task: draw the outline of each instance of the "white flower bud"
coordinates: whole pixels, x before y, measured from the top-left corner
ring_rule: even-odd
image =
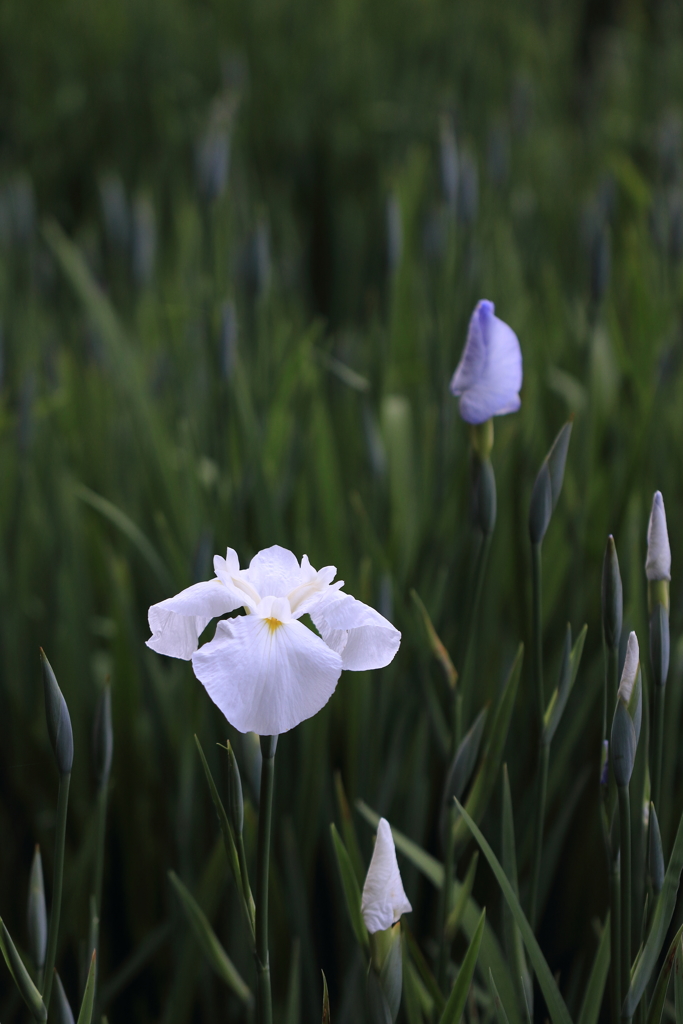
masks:
[[[410,912],[412,908],[407,898],[403,887],[390,826],[386,819],[382,818],[379,822],[375,846],[363,889],[361,905],[361,911],[366,926],[370,934],[389,929],[399,920],[402,914]]]
[[[636,634],[632,631],[629,635],[627,650],[625,660],[618,691],[618,697],[622,699],[627,706],[629,702],[637,676],[639,665],[639,646]]]
[[[653,498],[652,509],[647,532],[647,556],[645,566],[646,576],[649,581],[665,580],[670,581],[671,557],[664,504],[661,492],[656,490]]]

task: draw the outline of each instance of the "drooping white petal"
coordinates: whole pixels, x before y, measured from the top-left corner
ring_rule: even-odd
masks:
[[[302,571],[294,554],[290,551],[278,545],[274,545],[259,552],[253,557],[247,570],[242,570],[240,574],[262,597],[269,595],[279,597],[284,597],[302,582]]]
[[[405,893],[397,861],[395,848],[390,826],[386,819],[382,818],[379,822],[374,850],[362,892],[361,911],[367,930],[372,934],[389,928],[398,921],[403,913],[411,912],[412,908]]]
[[[178,658],[189,660],[197,648],[199,635],[213,618],[235,610],[244,603],[218,579],[193,585],[176,595],[150,607],[148,614],[149,625],[153,635],[147,642],[147,646],[159,653]]]
[[[660,491],[656,491],[653,500],[647,535],[647,554],[645,566],[647,579],[651,581],[671,579],[671,555],[663,497]]]
[[[277,617],[286,604],[264,602],[258,611],[267,611],[269,616],[250,615],[219,621],[213,641],[202,646],[192,658],[194,672],[230,723],[241,732],[253,731],[261,735],[277,735],[287,731],[318,712],[327,702],[335,689],[342,669],[341,658],[310,630],[295,619],[279,624]]]
[[[618,691],[618,695],[627,704],[629,703],[636,679],[639,666],[639,646],[636,634],[632,631],[629,635],[626,655]]]
[[[401,634],[390,622],[374,609],[357,600],[350,595],[330,589],[308,612],[326,644],[341,655],[343,668],[347,670],[362,671],[384,667],[392,661],[400,646]]]
[[[493,416],[516,412],[520,407],[519,391],[522,383],[522,357],[518,339],[514,331],[494,314],[494,304],[484,299],[478,303],[471,318],[465,350],[451,382],[451,392],[460,398],[460,410],[462,418],[473,424],[482,423]]]

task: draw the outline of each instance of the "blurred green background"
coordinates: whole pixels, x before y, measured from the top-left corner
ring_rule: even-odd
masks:
[[[332,773],[340,770],[350,801],[361,798],[438,857],[437,814],[448,749],[448,694],[408,592],[416,587],[459,667],[471,584],[473,537],[468,514],[468,435],[448,388],[475,301],[486,296],[519,335],[524,357],[523,410],[496,422],[498,521],[489,564],[476,662],[477,707],[497,695],[520,639],[529,644],[528,498],[538,465],[567,415],[576,414],[564,491],[544,546],[547,679],[555,679],[565,624],[590,626],[581,673],[553,748],[548,816],[555,854],[544,859],[542,945],[574,1010],[595,949],[594,918],[604,918],[607,882],[596,808],[601,699],[600,568],[606,535],[616,537],[624,580],[626,621],[645,640],[644,535],[653,488],[664,491],[673,550],[672,625],[674,644],[665,780],[673,800],[662,825],[666,849],[680,809],[681,586],[683,387],[683,11],[679,3],[425,0],[253,0],[248,4],[182,0],[2,0],[0,14],[0,910],[18,944],[25,943],[25,900],[33,843],[41,842],[49,887],[57,781],[45,728],[37,647],[45,647],[70,707],[77,745],[67,845],[63,942],[58,963],[74,1005],[82,978],[95,829],[90,737],[95,704],[105,679],[112,681],[115,745],[103,905],[100,995],[110,1023],[243,1020],[243,1011],[208,970],[187,930],[166,875],[173,868],[198,898],[245,978],[253,972],[193,739],[195,731],[222,781],[226,762],[216,742],[234,741],[247,792],[248,853],[253,854],[258,759],[252,745],[227,726],[185,663],[166,661],[145,649],[147,606],[210,574],[212,553],[236,547],[243,564],[260,548],[279,542],[318,566],[335,563],[350,592],[376,606],[404,632],[393,666],[375,675],[345,675],[327,709],[279,741],[272,891],[274,990],[278,1015],[284,1006],[295,938],[301,951],[302,1021],[319,1021],[321,967],[329,980],[335,1024],[363,1021],[363,967],[346,917],[327,827],[338,816]],[[506,752],[515,804],[522,894],[528,881],[535,744],[534,697],[527,658]],[[414,931],[429,958],[438,902],[428,883],[402,861]],[[482,867],[474,890],[500,935],[500,895]],[[24,1019],[6,973],[1,973],[0,1019]],[[483,829],[498,844],[499,786]],[[364,856],[369,859],[372,830],[356,819]]]

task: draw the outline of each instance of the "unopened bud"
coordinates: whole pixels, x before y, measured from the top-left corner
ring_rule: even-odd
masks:
[[[623,701],[619,699],[616,704],[611,733],[610,752],[612,769],[617,786],[622,787],[628,786],[633,769],[637,745],[634,724]]]
[[[70,774],[73,761],[73,736],[71,722],[66,702],[60,689],[51,666],[42,648],[40,652],[43,673],[46,715],[48,732],[60,775]]]
[[[473,519],[474,523],[486,537],[491,536],[495,527],[497,508],[497,500],[495,476],[490,460],[481,461],[474,455],[473,460]]]
[[[611,534],[608,538],[603,561],[602,580],[602,618],[605,643],[610,650],[618,650],[622,630],[623,618],[623,591],[615,542]]]
[[[540,469],[533,488],[530,507],[529,528],[531,543],[535,545],[541,543],[545,535],[553,512],[557,504],[563,483],[568,447],[573,425],[571,419],[560,430]]]
[[[666,580],[671,581],[671,555],[663,497],[660,491],[656,491],[653,500],[647,535],[647,556],[645,566],[646,574],[648,581]]]
[[[385,1024],[396,1021],[400,1005],[402,989],[402,972],[401,933],[400,922],[390,928],[370,935],[371,964],[368,974],[368,1002],[372,1024]]]
[[[27,918],[29,945],[29,949],[36,968],[41,971],[44,967],[46,956],[48,924],[42,863],[40,848],[36,845],[30,873]]]

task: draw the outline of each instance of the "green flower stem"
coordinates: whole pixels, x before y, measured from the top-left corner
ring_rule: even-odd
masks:
[[[277,742],[277,736],[263,736],[261,740],[262,762],[257,847],[257,865],[255,931],[257,979],[257,1016],[258,1024],[272,1024],[272,1004],[268,941],[268,892],[272,805],[274,785],[274,761]]]
[[[453,900],[454,862],[454,848],[456,812],[454,804],[448,810],[446,832],[446,845],[444,861],[444,884],[442,889],[440,930],[439,935],[439,953],[437,977],[440,987],[444,992],[448,992],[448,982],[447,971],[450,954],[450,944],[446,935],[446,924]]]
[[[48,933],[48,939],[42,995],[45,1006],[49,1009],[50,998],[55,967],[61,908],[62,896],[65,838],[70,780],[70,772],[60,776],[54,856],[53,887]]]
[[[610,863],[609,882],[610,910],[610,935],[611,947],[610,970],[610,998],[611,1020],[612,1024],[619,1024],[622,1001],[621,996],[621,928],[620,879],[619,862],[618,858],[613,858]]]
[[[621,1004],[625,998],[630,983],[631,949],[631,845],[630,802],[628,786],[618,786],[621,863]]]
[[[100,786],[97,798],[97,826],[94,881],[92,901],[92,910],[89,941],[89,959],[91,959],[93,952],[98,951],[101,915],[104,864],[108,799],[108,781]]]
[[[538,905],[538,892],[540,880],[545,812],[547,789],[550,745],[542,741],[539,745],[539,756],[537,780],[536,811],[534,843],[534,855],[532,873],[532,884],[530,902],[530,923],[534,931],[537,925]]]
[[[616,704],[619,678],[618,677],[619,659],[618,652],[618,648],[607,648],[607,653],[605,671],[605,681],[603,707],[603,739],[609,739],[608,724],[612,718]]]
[[[665,697],[666,687],[655,683],[653,687],[654,696],[653,746],[652,775],[652,800],[659,816],[661,812],[660,802],[661,792],[661,777],[662,773]]]
[[[462,738],[463,721],[468,722],[471,699],[471,682],[472,666],[476,645],[475,641],[478,627],[479,611],[484,580],[491,542],[492,534],[485,534],[482,538],[475,567],[473,593],[466,635],[461,677],[455,691],[453,706],[453,752],[454,754]],[[461,703],[458,702],[458,695],[461,695]]]
[[[542,632],[542,564],[541,543],[531,545],[532,561],[532,619],[534,663],[534,675],[538,704],[539,722],[542,728],[545,706],[543,679]]]

